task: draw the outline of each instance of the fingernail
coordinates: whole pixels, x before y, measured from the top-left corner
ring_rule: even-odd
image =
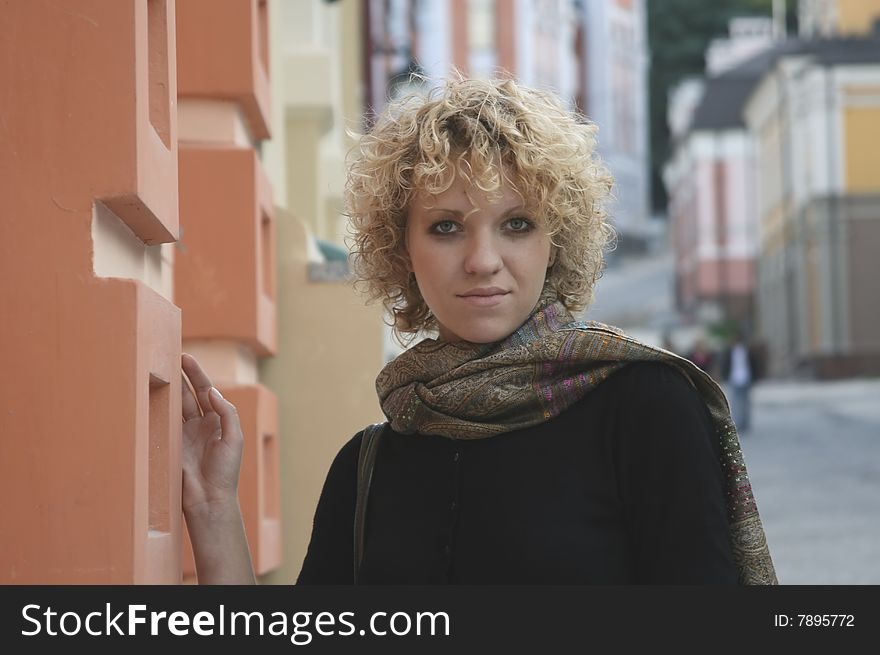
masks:
[[[225,400],[221,393],[219,391],[216,387],[212,387],[212,392],[214,392],[220,399],[224,399]]]

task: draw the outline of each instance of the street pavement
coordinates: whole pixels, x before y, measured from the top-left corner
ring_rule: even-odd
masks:
[[[753,430],[740,438],[746,464],[780,584],[880,584],[880,378],[831,382],[761,382],[753,390]]]
[[[667,250],[645,256],[627,258],[606,269],[596,285],[593,303],[579,318],[598,321],[624,328],[633,336],[643,338],[644,331],[659,335],[666,326],[676,320],[674,308],[673,287],[674,280],[672,255]]]

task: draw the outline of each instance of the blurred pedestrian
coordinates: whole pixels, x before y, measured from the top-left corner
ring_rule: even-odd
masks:
[[[722,377],[728,388],[732,415],[738,434],[745,435],[751,430],[751,388],[759,373],[758,360],[754,351],[747,343],[741,330],[737,329],[732,336],[731,344],[724,354],[722,361]]]
[[[693,349],[688,356],[689,359],[704,371],[711,375],[713,374],[715,359],[714,355],[708,347],[704,338],[701,337],[697,339]]]

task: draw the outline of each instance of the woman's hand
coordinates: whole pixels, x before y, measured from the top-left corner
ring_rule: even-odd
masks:
[[[201,513],[213,514],[237,502],[237,489],[243,449],[243,437],[236,408],[221,396],[193,356],[184,353],[181,359],[183,375],[182,386],[182,407],[183,429],[182,441],[183,495],[182,505],[185,514]],[[187,384],[187,377],[195,391],[195,396]]]
[[[237,495],[237,489],[243,449],[243,437],[236,408],[222,397],[193,357],[183,353],[181,360],[183,373],[182,388],[183,447],[182,454],[183,479],[182,505],[192,546],[199,584],[255,584],[255,577]],[[192,384],[195,394],[188,388],[187,377]]]

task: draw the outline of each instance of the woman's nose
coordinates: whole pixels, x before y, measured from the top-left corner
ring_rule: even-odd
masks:
[[[474,234],[467,242],[464,265],[465,271],[469,274],[479,274],[486,275],[495,273],[502,268],[503,264],[501,253],[495,240],[491,235]]]

